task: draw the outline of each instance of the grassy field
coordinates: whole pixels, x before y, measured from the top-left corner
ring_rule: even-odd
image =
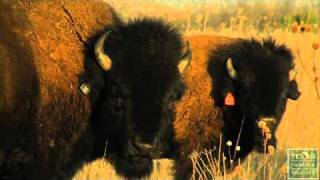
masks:
[[[252,37],[260,39],[266,37],[272,37],[276,39],[278,43],[284,43],[291,49],[295,57],[295,62],[298,72],[296,78],[302,95],[298,101],[289,101],[286,112],[276,133],[278,140],[278,148],[273,154],[260,154],[254,153],[250,154],[234,172],[222,176],[220,172],[224,170],[217,169],[213,166],[209,167],[204,167],[199,159],[197,159],[197,153],[204,153],[202,152],[196,152],[192,155],[195,164],[194,169],[194,173],[201,174],[203,171],[210,170],[215,179],[242,180],[260,180],[264,179],[273,180],[285,180],[287,175],[286,152],[287,148],[316,148],[320,149],[320,95],[320,48],[317,49],[317,44],[320,44],[320,36],[318,24],[306,25],[302,25],[292,24],[285,26],[274,27],[269,29],[261,30],[255,26],[245,27],[243,23],[239,22],[236,24],[227,26],[223,24],[218,28],[196,29],[191,28],[183,33],[189,36],[195,36],[200,34],[217,35],[231,37],[252,38]],[[102,160],[98,160],[83,167],[73,178],[77,180],[92,179],[124,179],[121,177],[117,176],[112,167],[106,162]],[[161,179],[168,180],[173,179],[172,160],[165,159],[155,161],[155,167],[151,176],[145,179]],[[209,179],[210,177],[201,176],[202,179]],[[266,19],[266,26],[270,25]],[[233,18],[239,18],[238,16]]]

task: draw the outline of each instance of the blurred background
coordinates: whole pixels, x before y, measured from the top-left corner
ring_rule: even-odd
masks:
[[[313,32],[318,32],[318,26],[320,19],[320,0],[138,0],[134,1],[130,0],[107,0],[105,1],[111,4],[123,18],[127,19],[132,17],[145,16],[152,16],[162,18],[175,24],[181,31],[188,32],[195,32],[220,31],[226,28],[231,31],[258,31],[269,32],[278,28],[285,29],[294,23],[301,25],[307,24],[313,27]]]

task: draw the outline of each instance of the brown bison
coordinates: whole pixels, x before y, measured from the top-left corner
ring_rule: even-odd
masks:
[[[172,109],[174,102],[180,98],[184,90],[180,74],[189,65],[190,49],[183,50],[184,44],[180,35],[173,27],[159,20],[145,19],[135,20],[124,24],[109,6],[99,1],[47,1],[13,0],[11,1],[0,1],[0,130],[0,179],[63,179],[71,175],[77,166],[94,157],[101,157],[105,154],[120,174],[130,177],[140,177],[148,174],[152,168],[152,158],[160,156],[168,147],[172,130]]]
[[[191,176],[192,166],[189,156],[193,150],[216,149],[214,157],[218,157],[218,150],[221,133],[222,137],[222,152],[226,153],[228,166],[232,165],[230,160],[235,160],[239,158],[244,158],[253,150],[260,152],[264,152],[264,148],[268,146],[276,147],[275,131],[285,110],[286,104],[288,98],[295,100],[300,96],[296,81],[289,79],[289,72],[294,68],[293,63],[293,57],[289,49],[284,45],[278,45],[271,39],[260,41],[255,40],[231,39],[221,37],[209,36],[196,36],[187,38],[193,45],[193,60],[191,65],[184,77],[187,89],[180,102],[178,102],[176,110],[176,118],[174,122],[175,135],[174,139],[177,156],[176,157],[177,161],[175,166],[176,172],[176,179],[187,179]],[[232,154],[230,159],[228,155],[228,148],[224,146],[227,141],[234,142],[230,149]],[[235,146],[241,146],[240,152],[235,150]],[[268,144],[264,145],[264,139],[268,139]],[[260,130],[263,125],[264,131]]]

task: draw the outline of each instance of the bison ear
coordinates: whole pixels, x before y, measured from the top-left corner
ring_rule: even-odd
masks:
[[[106,71],[110,70],[110,69],[112,65],[112,61],[106,53],[105,54],[104,47],[105,41],[111,32],[112,31],[108,31],[102,35],[97,41],[95,45],[95,53],[96,59],[101,68]]]
[[[289,82],[288,93],[287,97],[293,100],[296,100],[300,97],[301,93],[299,92],[297,82],[294,80],[292,80]]]
[[[188,40],[186,43],[185,51],[183,55],[182,54],[182,59],[180,61],[178,65],[178,67],[180,74],[184,74],[183,73],[191,63],[192,57],[192,51],[191,46]]]
[[[237,77],[237,73],[233,65],[233,60],[230,58],[228,58],[226,62],[226,67],[228,74],[231,79],[236,79]]]

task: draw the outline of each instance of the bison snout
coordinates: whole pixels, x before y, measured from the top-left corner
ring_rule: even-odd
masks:
[[[139,155],[142,156],[147,157],[153,159],[161,158],[163,156],[164,152],[157,146],[153,144],[148,143],[136,142],[133,145],[136,149],[137,150]]]
[[[134,144],[136,148],[142,151],[149,152],[153,150],[154,148],[155,147],[151,144],[147,143],[135,142]]]

